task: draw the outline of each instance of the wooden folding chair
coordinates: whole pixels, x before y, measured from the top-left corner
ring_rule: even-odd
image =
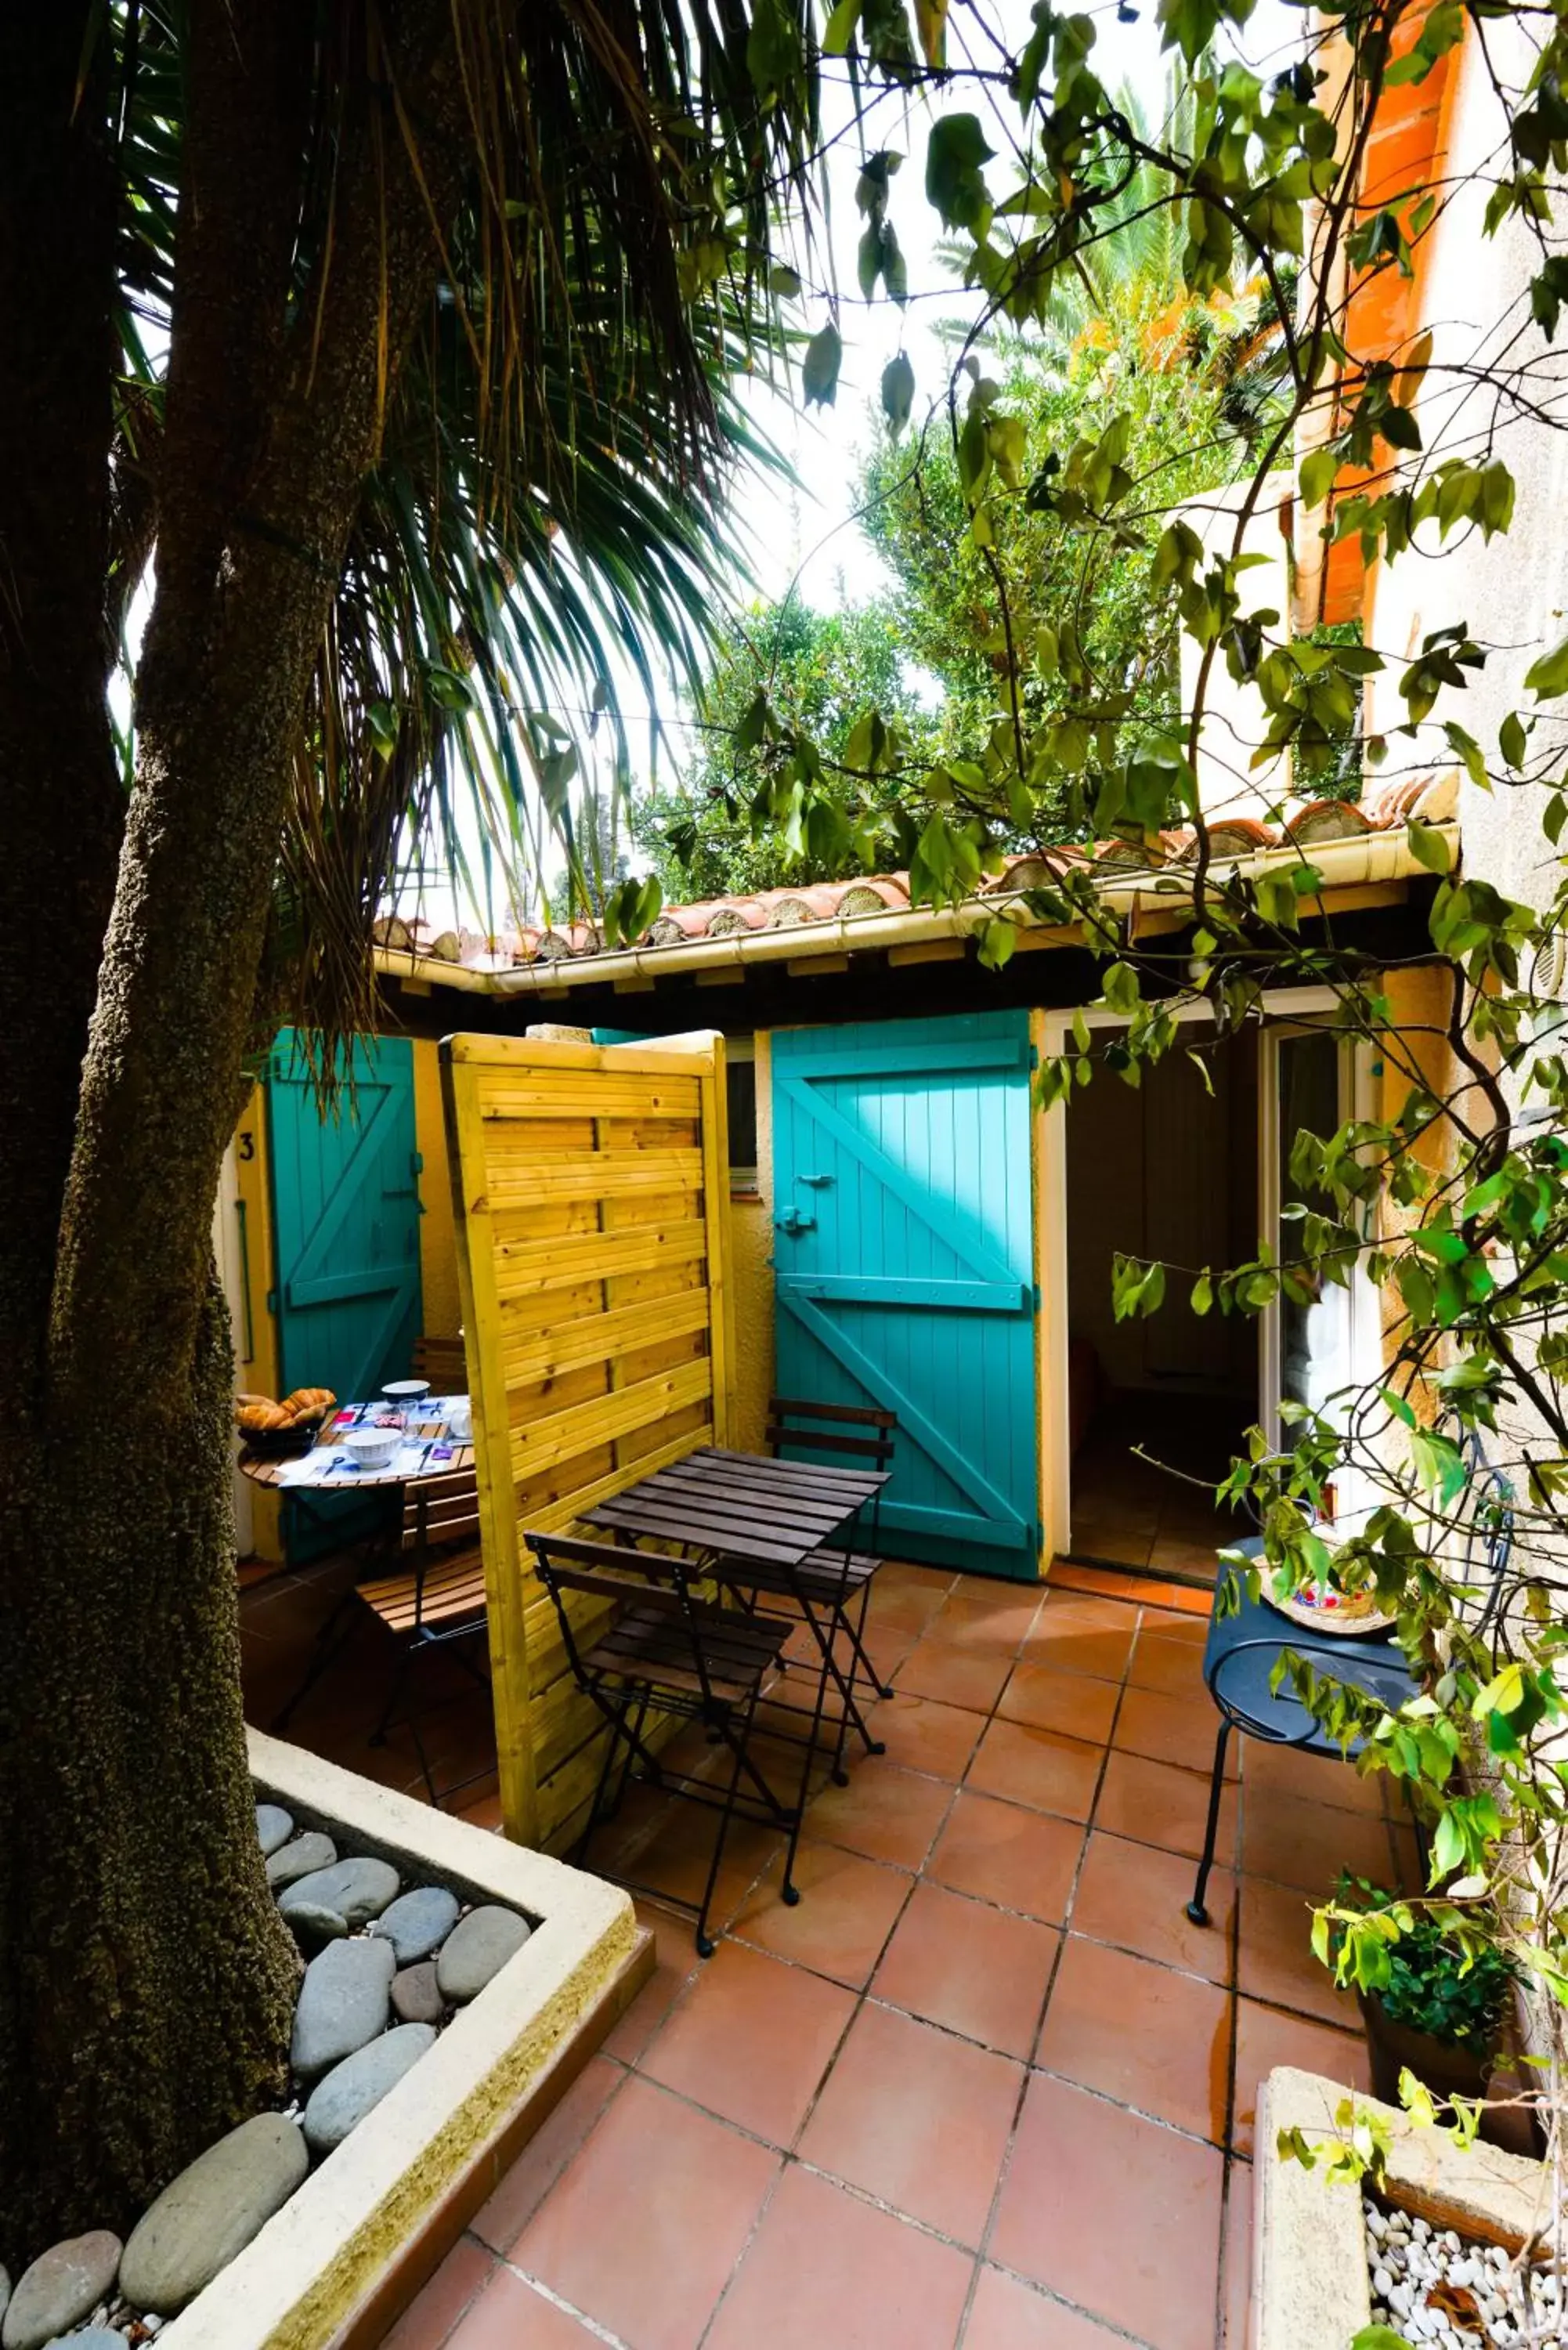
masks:
[[[865,1627],[873,1581],[883,1562],[875,1550],[825,1547],[812,1554],[793,1574],[803,1600],[821,1611],[825,1629],[833,1643],[842,1634],[851,1650],[847,1694],[853,1710],[854,1689],[861,1681],[874,1698],[890,1698],[894,1690],[881,1682],[865,1647]],[[765,1440],[775,1458],[826,1452],[857,1455],[867,1466],[879,1471],[891,1471],[898,1416],[889,1410],[774,1397],[770,1399]],[[879,1529],[880,1492],[871,1505],[869,1540],[875,1545]]]
[[[468,1376],[464,1342],[462,1337],[451,1338],[421,1335],[415,1340],[412,1351],[413,1376],[428,1379],[433,1393],[440,1396],[461,1395],[468,1390]]]
[[[487,1630],[484,1573],[478,1536],[480,1522],[476,1475],[472,1470],[411,1483],[405,1491],[399,1545],[406,1564],[398,1571],[357,1585],[351,1597],[365,1604],[398,1646],[398,1661],[387,1703],[369,1743],[383,1744],[397,1720],[407,1721],[432,1804],[489,1773],[487,1768],[437,1792],[415,1710],[399,1711],[418,1659],[438,1649],[450,1649],[453,1661],[481,1686],[488,1688],[488,1673],[460,1645],[483,1638]]]
[[[805,1789],[793,1804],[775,1793],[749,1752],[757,1700],[794,1627],[788,1620],[737,1612],[695,1596],[693,1569],[678,1558],[547,1532],[527,1532],[524,1537],[556,1610],[571,1676],[607,1721],[605,1753],[592,1804],[573,1858],[583,1866],[595,1828],[617,1808],[634,1763],[649,1783],[720,1814],[701,1901],[676,1905],[696,1910],[696,1950],[706,1959],[715,1946],[708,1931],[709,1911],[729,1829],[735,1817],[762,1821],[789,1831],[782,1898],[792,1905],[799,1897],[791,1878]],[[705,1723],[713,1741],[728,1751],[732,1766],[722,1796],[703,1782],[667,1770],[644,1735],[649,1710]],[[584,1645],[567,1604],[572,1594],[615,1603],[616,1615]]]

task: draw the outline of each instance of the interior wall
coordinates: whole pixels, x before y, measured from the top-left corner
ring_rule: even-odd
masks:
[[[1221,1267],[1251,1255],[1257,1247],[1257,1059],[1255,1041],[1248,1036],[1203,1054],[1213,1095],[1182,1045],[1145,1073],[1137,1088],[1102,1069],[1088,1088],[1073,1096],[1066,1121],[1069,1334],[1094,1349],[1102,1389],[1251,1398],[1256,1388],[1256,1326],[1238,1317],[1191,1313],[1187,1274],[1173,1274],[1158,1314],[1117,1323],[1112,1302],[1112,1261],[1116,1253],[1158,1259],[1172,1267]]]
[[[740,1451],[763,1451],[768,1400],[774,1386],[774,1338],[773,1175],[770,1038],[761,1032],[754,1038],[757,1114],[757,1169],[755,1191],[731,1193],[730,1211],[734,1337],[732,1443]]]

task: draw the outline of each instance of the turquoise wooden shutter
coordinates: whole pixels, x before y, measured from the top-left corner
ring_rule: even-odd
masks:
[[[1039,1573],[1038,1475],[1028,1013],[1021,1010],[937,1020],[775,1033],[772,1041],[777,1384],[782,1394],[892,1409],[899,1422],[895,1475],[881,1509],[883,1551],[1023,1577]]]
[[[327,1386],[346,1400],[373,1396],[387,1380],[407,1376],[421,1318],[419,1175],[411,1045],[408,1039],[361,1038],[353,1043],[353,1099],[345,1092],[336,1115],[320,1113],[306,1062],[292,1030],[284,1030],[269,1059],[267,1095],[276,1279],[275,1299],[282,1387]],[[289,1496],[288,1548],[296,1558],[356,1535],[366,1505]]]

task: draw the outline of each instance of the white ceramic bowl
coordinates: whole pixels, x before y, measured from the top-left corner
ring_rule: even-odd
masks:
[[[401,1432],[396,1429],[372,1428],[351,1429],[344,1435],[343,1443],[358,1468],[371,1471],[384,1470],[392,1466],[401,1440]]]
[[[425,1379],[410,1379],[389,1382],[382,1387],[381,1393],[385,1399],[398,1409],[410,1410],[425,1400],[430,1392],[430,1383]]]

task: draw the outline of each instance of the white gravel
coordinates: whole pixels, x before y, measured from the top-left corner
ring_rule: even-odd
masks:
[[[1386,2214],[1365,2196],[1366,2242],[1375,2323],[1387,2325],[1417,2345],[1431,2344],[1438,2350],[1480,2350],[1480,2345],[1530,2345],[1530,2350],[1568,2350],[1568,2310],[1560,2310],[1559,2283],[1554,2271],[1521,2268],[1506,2251],[1431,2227],[1426,2220],[1398,2211]]]

